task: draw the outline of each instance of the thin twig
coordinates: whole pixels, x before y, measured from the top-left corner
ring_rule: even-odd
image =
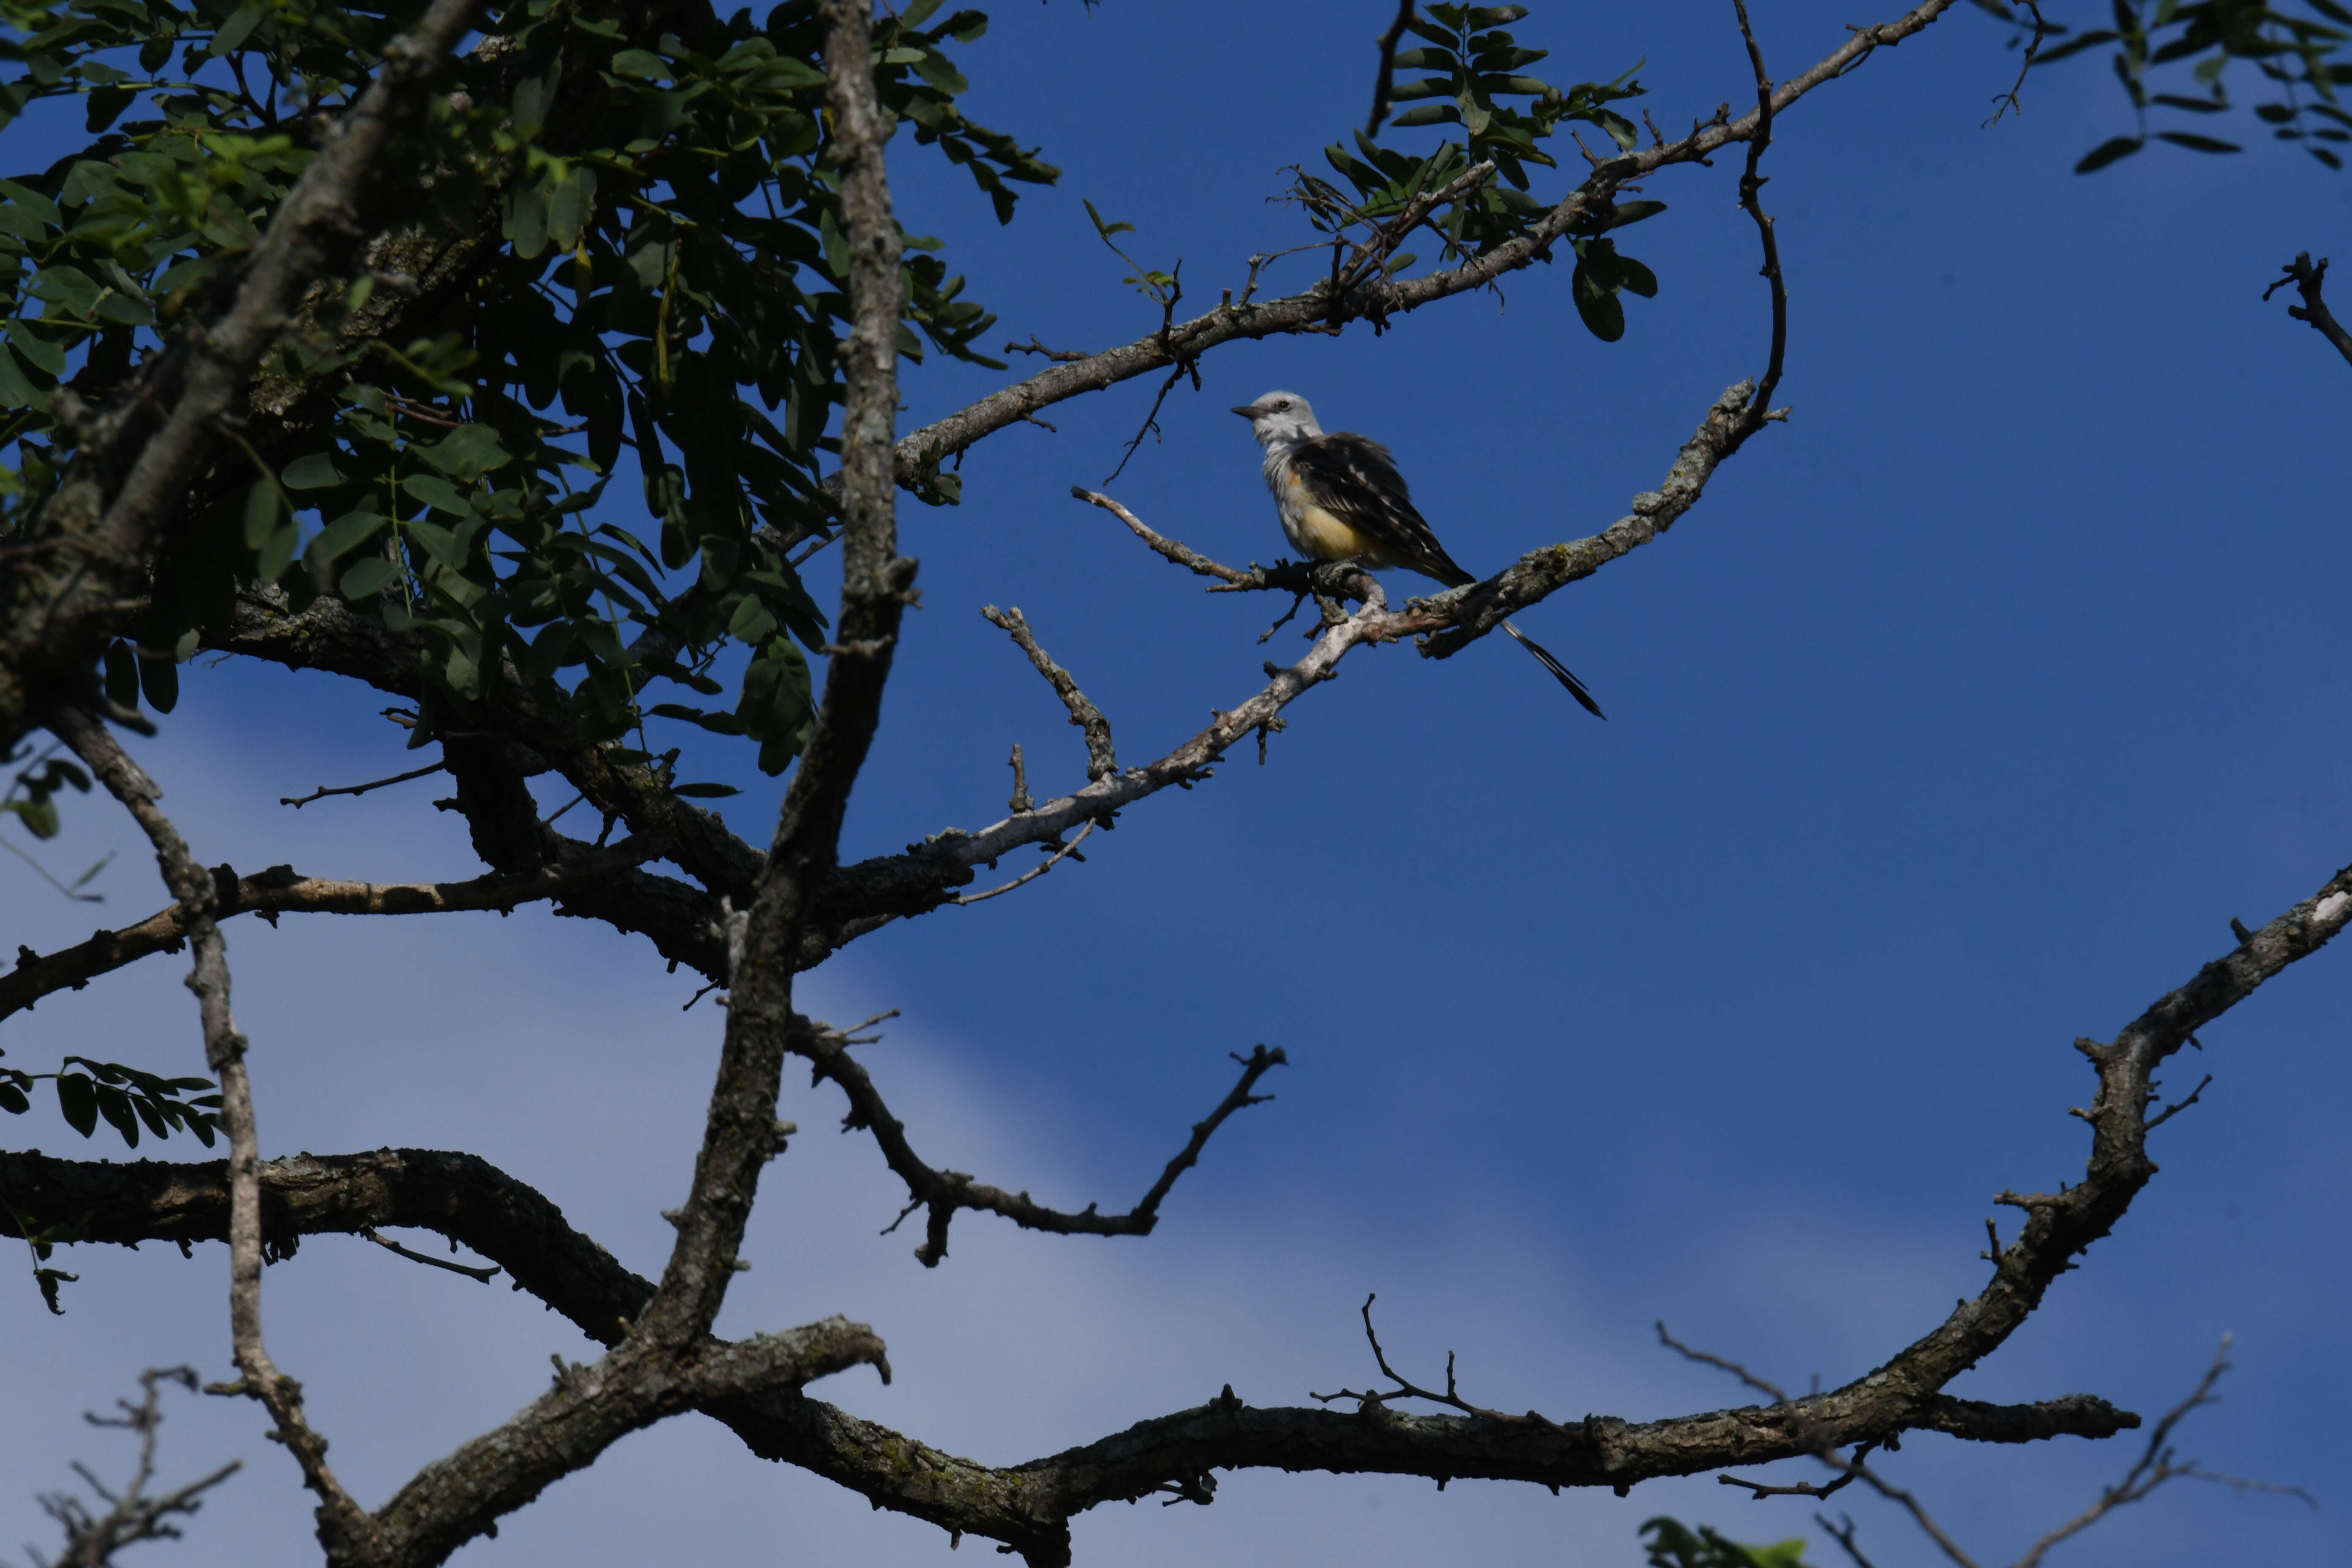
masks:
[[[1016,815],[1033,810],[1035,803],[1030,793],[1025,770],[1025,761],[1021,745],[1016,741],[1012,747],[1010,764],[1013,776],[1013,789],[1008,802],[1008,808]]]
[[[1097,822],[1089,821],[1067,843],[1057,847],[1045,861],[1004,884],[980,893],[958,896],[950,901],[956,905],[970,905],[1004,894],[1043,876],[1066,858],[1074,858],[1082,861],[1086,858],[1077,852],[1077,847],[1096,827]]]
[[[2231,1366],[2228,1358],[2232,1336],[2223,1335],[2212,1363],[2189,1394],[2158,1421],[2140,1457],[2118,1483],[2103,1489],[2099,1500],[2081,1514],[2042,1536],[2012,1568],[2035,1568],[2051,1548],[2090,1527],[2113,1510],[2139,1500],[2164,1484],[2177,1479],[2196,1479],[2231,1486],[2242,1490],[2263,1490],[2297,1497],[2316,1510],[2317,1500],[2302,1489],[2246,1480],[2206,1471],[2195,1460],[2176,1464],[2171,1438],[2179,1424],[2194,1410],[2217,1402],[2211,1391]]]
[[[436,763],[426,767],[354,786],[319,786],[311,795],[302,797],[281,797],[279,805],[298,808],[323,797],[338,795],[358,796],[377,789],[426,776],[445,770],[446,763]]]
[[[2305,321],[2330,342],[2347,361],[2352,363],[2352,331],[2347,331],[2336,319],[2325,302],[2323,292],[2328,261],[2327,258],[2313,264],[2308,252],[2302,252],[2283,269],[2283,277],[2271,284],[2263,296],[2266,302],[2277,289],[2291,282],[2295,284],[2305,304],[2287,308],[2291,319]]]
[[[1674,1338],[1661,1319],[1654,1324],[1662,1345],[1676,1352],[1689,1360],[1729,1373],[1745,1384],[1771,1396],[1776,1403],[1788,1403],[1790,1396],[1785,1390],[1754,1374],[1740,1364],[1690,1346]]]
[[[71,1467],[109,1510],[97,1515],[79,1499],[60,1492],[38,1496],[40,1507],[66,1531],[66,1550],[45,1565],[38,1554],[31,1558],[36,1568],[104,1568],[121,1549],[142,1541],[178,1538],[182,1533],[173,1518],[194,1516],[202,1507],[202,1495],[242,1468],[242,1460],[231,1460],[206,1476],[159,1497],[147,1497],[146,1489],[154,1475],[157,1432],[162,1421],[159,1383],[172,1382],[193,1393],[199,1384],[193,1368],[148,1369],[139,1379],[144,1394],[139,1404],[118,1398],[119,1416],[87,1413],[84,1419],[91,1426],[126,1429],[140,1436],[140,1452],[133,1474],[119,1493],[103,1484],[87,1467],[76,1461]]]
[[[1112,775],[1118,769],[1110,725],[1098,708],[1084,695],[1066,668],[1055,662],[1040,647],[1022,611],[1017,606],[1006,612],[989,605],[982,609],[982,616],[1009,634],[1057,693],[1068,711],[1070,723],[1083,730],[1088,754],[1087,775],[1090,783]]]
[[[1376,137],[1391,106],[1396,48],[1412,20],[1415,7],[1415,0],[1402,0],[1396,16],[1383,36],[1379,39],[1380,63],[1373,102],[1365,134],[1368,138]]]
[[[412,1263],[422,1263],[428,1268],[445,1268],[453,1274],[459,1274],[486,1285],[498,1277],[499,1269],[495,1264],[486,1268],[477,1268],[462,1263],[453,1263],[445,1258],[438,1258],[404,1247],[388,1237],[378,1235],[373,1226],[362,1225],[359,1233],[388,1252],[395,1252]]]
[[[1760,159],[1771,142],[1774,110],[1774,86],[1767,72],[1760,48],[1754,36],[1744,0],[1734,0],[1739,26],[1755,77],[1758,105],[1754,134],[1749,138],[1744,172],[1739,185],[1739,206],[1749,214],[1759,232],[1764,257],[1760,275],[1768,280],[1771,302],[1772,330],[1768,367],[1747,410],[1745,422],[1752,431],[1771,416],[1770,400],[1782,375],[1788,331],[1788,299],[1773,219],[1760,205],[1760,190],[1767,181],[1759,173]]]
[[[1856,1528],[1850,1515],[1841,1515],[1843,1526],[1832,1525],[1824,1514],[1815,1513],[1815,1520],[1839,1544],[1857,1568],[1876,1568],[1862,1552],[1854,1542]]]
[[[2026,48],[2016,80],[2006,93],[1995,96],[1996,110],[1980,127],[1988,129],[1998,123],[2004,115],[2013,110],[2021,116],[2022,110],[2019,96],[2028,74],[2032,67],[2039,48],[2051,27],[2042,16],[2037,0],[2022,0],[2034,18],[2034,33]]]
[[[1214,577],[1231,584],[1250,582],[1252,574],[1214,562],[1178,542],[1161,536],[1143,523],[1124,506],[1103,494],[1074,485],[1071,492],[1074,498],[1087,501],[1113,513],[1144,542],[1160,555],[1201,575]]]

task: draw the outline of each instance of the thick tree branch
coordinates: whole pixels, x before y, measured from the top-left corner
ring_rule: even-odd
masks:
[[[1036,1563],[1066,1563],[1068,1517],[1099,1502],[1151,1493],[1171,1479],[1235,1464],[1528,1479],[1553,1486],[1615,1484],[1707,1467],[1657,1468],[1703,1433],[1717,1442],[1786,1443],[1769,1414],[1749,1408],[1633,1426],[1603,1416],[1565,1426],[1510,1415],[1485,1421],[1391,1411],[1255,1410],[1228,1396],[1049,1458],[1001,1469],[957,1457],[813,1399],[773,1391],[713,1398],[702,1405],[763,1457],[800,1465],[897,1510],[1013,1545]],[[515,1282],[605,1345],[622,1344],[655,1288],[573,1229],[542,1195],[470,1154],[387,1149],[353,1156],[294,1156],[259,1168],[263,1234],[273,1257],[293,1254],[302,1237],[405,1226],[435,1230],[504,1268]],[[33,1153],[0,1153],[0,1196],[30,1225],[86,1243],[219,1240],[226,1234],[228,1191],[225,1163],[71,1162]],[[1978,1440],[2014,1442],[2063,1435],[2103,1436],[2137,1419],[2083,1395],[2006,1408],[1944,1398],[1927,1401],[1906,1425]],[[1208,1136],[1201,1127],[1153,1190],[1161,1195]]]
[[[1224,342],[1325,330],[1350,317],[1394,314],[1486,286],[1496,278],[1547,258],[1562,236],[1610,207],[1618,190],[1667,166],[1705,162],[1716,150],[1756,135],[1759,118],[1753,112],[1738,120],[1700,127],[1685,138],[1605,162],[1526,235],[1448,270],[1399,282],[1368,275],[1351,294],[1334,301],[1326,283],[1292,296],[1255,304],[1225,305],[1122,346],[1055,365],[907,436],[897,444],[898,473],[911,483],[956,453],[1061,401],[1189,361]],[[1845,43],[1807,70],[1780,84],[1769,100],[1774,112],[1782,112],[1814,89],[1857,68],[1881,47],[1892,47],[1930,26],[1955,0],[1928,0],[1893,22],[1853,29]]]
[[[793,975],[821,891],[835,868],[845,806],[874,734],[916,563],[898,554],[890,443],[897,403],[896,362],[902,286],[900,240],[891,208],[884,153],[890,134],[875,95],[868,0],[823,0],[831,132],[827,157],[840,172],[842,225],[849,256],[852,328],[842,352],[846,381],[842,438],[844,581],[835,645],[817,712],[785,798],[754,901],[741,919],[721,1058],[689,1195],[677,1214],[677,1242],[638,1332],[656,1343],[684,1344],[705,1337],[723,1300],[762,1168],[776,1148],[774,1109],[783,1056],[794,1029]]]
[[[2352,869],[2347,869],[2148,1009],[2109,1046],[2084,1043],[2103,1083],[2090,1115],[2095,1138],[2084,1183],[2055,1196],[2005,1196],[2030,1213],[2024,1235],[2000,1253],[1995,1279],[1935,1331],[1844,1388],[1786,1402],[1635,1425],[1600,1415],[1562,1423],[1538,1416],[1421,1416],[1373,1405],[1358,1411],[1253,1409],[1230,1396],[1029,1464],[997,1469],[944,1453],[813,1400],[772,1394],[714,1400],[705,1405],[761,1454],[806,1467],[893,1509],[1013,1545],[1034,1564],[1067,1563],[1067,1519],[1097,1504],[1185,1486],[1204,1496],[1212,1468],[1249,1466],[1531,1480],[1542,1485],[1630,1487],[1644,1479],[1791,1458],[1925,1428],[1979,1441],[2024,1442],[2062,1435],[2108,1436],[2137,1419],[2085,1395],[2010,1408],[1950,1398],[1940,1386],[2000,1346],[2076,1254],[2107,1232],[2153,1172],[2143,1147],[2152,1071],[2190,1035],[2338,933],[2352,916]],[[437,1165],[465,1158],[406,1153],[341,1162],[285,1162],[271,1169],[272,1225],[352,1231],[363,1225],[426,1224],[457,1236],[608,1343],[651,1289],[567,1227],[536,1194],[520,1195],[487,1167]],[[71,1226],[90,1241],[220,1234],[223,1167],[117,1166],[0,1155],[0,1189],[30,1224]],[[402,1205],[400,1183],[432,1179],[439,1195]]]
[[[210,916],[216,921],[252,911],[271,921],[287,912],[362,915],[396,915],[494,910],[503,913],[537,900],[567,897],[665,852],[661,841],[633,837],[605,851],[586,848],[575,858],[526,877],[494,875],[458,882],[387,885],[299,876],[286,865],[240,879],[226,865],[208,873],[215,892]],[[178,952],[186,942],[194,918],[185,905],[176,903],[136,923],[44,956],[21,947],[16,968],[0,978],[0,1019],[34,1005],[39,998],[63,989],[81,989],[90,979],[154,953]]]

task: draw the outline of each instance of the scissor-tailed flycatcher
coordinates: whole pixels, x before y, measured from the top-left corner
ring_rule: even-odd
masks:
[[[1265,450],[1264,471],[1287,539],[1304,556],[1318,561],[1352,561],[1371,571],[1402,566],[1451,587],[1479,581],[1451,558],[1417,510],[1387,447],[1360,434],[1322,432],[1307,400],[1290,392],[1274,391],[1232,411],[1251,420],[1255,436]],[[1605,718],[1585,685],[1548,651],[1507,619],[1501,626],[1549,670],[1587,710]]]

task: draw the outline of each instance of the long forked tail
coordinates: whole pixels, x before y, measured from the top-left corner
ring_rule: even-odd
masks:
[[[1512,622],[1506,620],[1501,626],[1522,647],[1539,661],[1568,690],[1582,707],[1598,718],[1607,718],[1584,684],[1548,650],[1520,631]]]

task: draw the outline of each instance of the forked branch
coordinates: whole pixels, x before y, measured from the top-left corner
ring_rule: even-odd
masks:
[[[1156,1226],[1160,1205],[1183,1173],[1196,1163],[1208,1141],[1232,1114],[1273,1098],[1251,1092],[1265,1073],[1287,1061],[1283,1049],[1259,1045],[1248,1058],[1234,1057],[1244,1069],[1236,1084],[1207,1118],[1193,1126],[1190,1141],[1168,1163],[1157,1181],[1131,1210],[1120,1215],[1102,1215],[1093,1203],[1078,1212],[1057,1211],[1035,1203],[1026,1192],[1013,1194],[979,1182],[967,1173],[931,1168],[918,1155],[865,1068],[849,1054],[849,1047],[872,1038],[801,1019],[793,1037],[792,1050],[812,1062],[813,1081],[832,1081],[844,1090],[851,1105],[843,1128],[870,1131],[893,1173],[906,1184],[910,1198],[886,1234],[920,1208],[928,1211],[925,1238],[914,1254],[925,1267],[936,1267],[946,1256],[950,1224],[959,1209],[994,1213],[1027,1229],[1064,1235],[1148,1236]]]

